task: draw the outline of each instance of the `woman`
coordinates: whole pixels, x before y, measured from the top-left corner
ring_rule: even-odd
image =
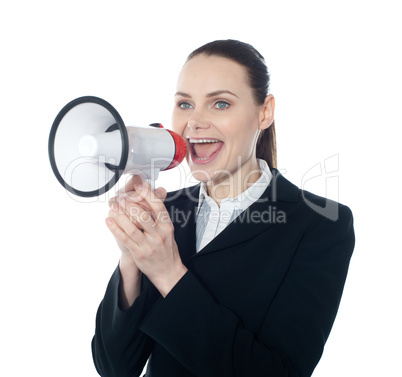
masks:
[[[168,194],[162,189],[153,190],[137,176],[126,186],[126,192],[111,202],[111,210],[106,222],[122,250],[120,262],[111,279],[97,315],[96,330],[92,345],[94,363],[101,376],[139,376],[148,358],[147,377],[188,376],[310,376],[319,360],[337,312],[354,244],[353,218],[350,208],[336,202],[337,220],[333,221],[315,210],[311,204],[324,208],[328,200],[299,189],[283,177],[276,168],[274,118],[275,100],[269,93],[269,76],[263,57],[249,44],[228,40],[212,42],[196,50],[190,55],[179,76],[172,121],[173,129],[188,141],[187,161],[194,177],[200,181],[199,185]]]

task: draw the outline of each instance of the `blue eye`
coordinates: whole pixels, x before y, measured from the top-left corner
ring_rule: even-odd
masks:
[[[223,110],[228,108],[231,105],[228,102],[224,101],[219,101],[215,103],[215,108],[220,109],[218,110]]]
[[[187,102],[180,102],[179,104],[178,102],[178,107],[182,109],[191,109],[192,107],[192,105]]]

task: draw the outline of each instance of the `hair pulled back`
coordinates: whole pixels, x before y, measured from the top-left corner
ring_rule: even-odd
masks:
[[[254,99],[257,105],[262,105],[269,91],[270,79],[270,75],[263,56],[251,45],[237,40],[232,40],[217,40],[206,44],[193,51],[188,57],[187,61],[198,55],[203,54],[210,56],[217,56],[229,59],[243,66],[246,70],[250,86],[252,88]],[[270,168],[277,168],[277,162],[276,137],[274,120],[271,126],[261,132],[257,141],[256,150],[256,157],[265,160]]]

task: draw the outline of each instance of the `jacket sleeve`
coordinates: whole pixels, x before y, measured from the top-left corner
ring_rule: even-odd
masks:
[[[143,319],[156,300],[161,296],[149,282],[147,278],[143,276],[140,296],[139,296],[128,310],[124,311],[119,307],[118,298],[118,291],[121,278],[119,267],[117,267],[109,282],[105,295],[98,309],[96,319],[96,327],[95,334],[92,341],[92,351],[93,359],[97,372],[103,377],[132,377],[139,376],[151,352],[153,344],[153,340],[139,330],[139,324]]]
[[[264,318],[261,329],[257,334],[245,329],[236,314],[216,301],[212,293],[203,286],[192,272],[188,271],[166,297],[157,302],[140,326],[141,330],[159,343],[187,368],[198,377],[260,377],[305,377],[310,376],[321,356],[323,348],[332,326],[338,309],[354,245],[353,215],[348,207],[340,205],[339,219],[335,223],[322,217],[304,235],[299,244],[287,273],[278,290]]]

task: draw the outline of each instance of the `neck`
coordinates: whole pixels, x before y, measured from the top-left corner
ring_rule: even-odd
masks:
[[[221,201],[226,198],[234,198],[236,197],[246,190],[259,179],[262,174],[256,158],[251,161],[246,162],[237,169],[237,171],[232,173],[230,177],[226,177],[222,179],[213,180],[206,182],[208,194],[219,206]]]

